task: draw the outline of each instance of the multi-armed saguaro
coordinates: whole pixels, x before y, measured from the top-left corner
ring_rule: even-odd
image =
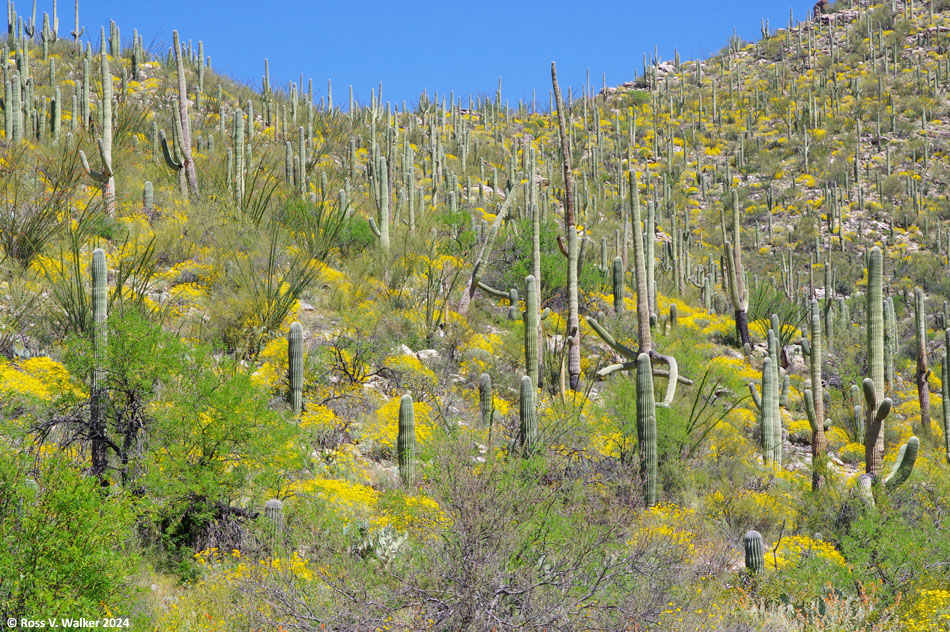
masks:
[[[866,403],[865,416],[865,446],[866,472],[873,479],[877,479],[881,473],[884,449],[883,422],[891,410],[891,398],[882,398],[884,391],[884,336],[883,257],[881,250],[875,246],[868,254],[867,285],[867,345],[869,376],[863,380],[863,389]],[[918,451],[919,440],[912,436],[905,445],[901,447],[892,473],[884,480],[884,488],[889,491],[904,482],[912,472]]]
[[[869,376],[865,378],[862,384],[866,403],[865,410],[865,457],[867,474],[878,475],[881,470],[884,451],[883,421],[891,411],[891,398],[884,398],[884,345],[883,260],[881,249],[875,246],[868,255],[866,315],[867,319],[867,352]]]
[[[175,104],[177,112],[173,113],[174,123],[173,129],[176,136],[176,152],[168,152],[167,144],[163,135],[162,144],[166,161],[171,168],[179,172],[179,178],[184,194],[190,190],[191,194],[197,196],[199,191],[196,169],[192,156],[191,143],[191,129],[188,111],[189,103],[185,71],[179,36],[177,29],[173,34],[173,47],[177,68],[178,90],[178,98]]]
[[[102,99],[100,107],[102,136],[97,139],[98,148],[102,164],[102,172],[93,171],[90,167],[84,152],[80,150],[79,155],[84,169],[93,180],[101,185],[105,211],[112,217],[115,212],[115,186],[112,162],[113,110],[112,76],[109,67],[108,57],[104,47],[100,54],[100,58],[102,82]]]

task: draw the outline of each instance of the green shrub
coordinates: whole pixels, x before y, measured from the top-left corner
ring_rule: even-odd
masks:
[[[108,611],[129,613],[128,604],[133,592],[129,578],[138,561],[138,553],[132,545],[134,513],[131,498],[116,488],[101,488],[96,479],[83,476],[64,454],[57,452],[35,459],[30,455],[14,453],[0,449],[0,616],[37,619],[62,616],[98,619]]]

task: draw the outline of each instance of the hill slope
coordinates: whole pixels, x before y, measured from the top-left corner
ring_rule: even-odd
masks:
[[[654,60],[635,81],[540,112],[496,98],[468,104],[423,96],[416,108],[315,106],[308,86],[255,92],[213,72],[200,45],[179,44],[166,56],[121,46],[115,24],[102,52],[12,18],[5,65],[4,128],[0,150],[0,438],[0,613],[10,617],[127,617],[135,627],[162,629],[941,630],[950,608],[946,565],[950,446],[942,400],[950,292],[947,175],[950,6],[935,2],[826,7],[826,14],[729,47],[701,63]]]

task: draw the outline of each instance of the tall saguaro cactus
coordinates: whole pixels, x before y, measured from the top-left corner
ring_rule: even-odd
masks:
[[[492,384],[490,375],[486,373],[481,373],[479,380],[479,394],[480,416],[481,423],[483,427],[489,427],[492,425],[494,409],[493,405]]]
[[[657,483],[657,439],[656,412],[652,368],[649,353],[640,353],[637,359],[637,426],[640,473],[644,486],[644,499],[646,507],[651,507],[656,503]]]
[[[772,358],[766,357],[763,362],[760,396],[752,382],[748,384],[754,403],[760,411],[760,430],[763,458],[764,462],[781,465],[782,459],[782,435],[780,409],[778,405],[779,391],[777,381],[777,374],[772,365]]]
[[[526,375],[521,378],[519,398],[520,442],[524,457],[532,455],[537,448],[538,436],[536,404],[536,390],[530,377]]]
[[[380,155],[377,165],[377,177],[379,180],[379,197],[380,205],[379,212],[380,220],[378,226],[373,218],[370,218],[369,223],[371,229],[374,234],[379,240],[380,247],[384,254],[388,255],[390,248],[390,204],[391,192],[386,158]]]
[[[947,462],[950,463],[950,361],[950,332],[950,328],[945,330],[945,347],[947,355],[945,355],[942,367],[942,382],[941,386],[942,402],[942,418]]]
[[[522,315],[524,326],[524,345],[526,373],[534,385],[540,385],[539,341],[539,330],[538,323],[539,319],[537,285],[533,276],[529,275],[525,280],[526,286],[525,309]]]
[[[102,99],[100,105],[102,136],[97,139],[99,153],[102,163],[102,171],[98,172],[91,169],[84,153],[81,149],[79,155],[84,169],[89,176],[101,186],[104,206],[106,213],[110,216],[115,215],[115,183],[113,175],[112,157],[113,115],[112,107],[113,103],[112,76],[109,67],[108,56],[103,48],[100,54],[100,61],[102,81]]]
[[[867,303],[866,307],[867,325],[867,352],[869,377],[865,378],[862,384],[866,403],[865,410],[865,456],[867,473],[877,476],[881,471],[884,448],[884,439],[882,429],[883,421],[891,410],[891,398],[884,398],[884,346],[883,257],[880,249],[876,246],[869,251],[868,262]]]
[[[397,445],[397,457],[400,476],[404,484],[408,486],[413,484],[415,480],[415,461],[416,443],[414,411],[412,397],[408,394],[401,397],[399,411]]]
[[[581,366],[580,355],[580,340],[578,296],[577,247],[572,165],[571,164],[570,141],[563,102],[559,85],[557,80],[556,65],[552,61],[551,66],[552,81],[557,111],[564,181],[564,227],[568,242],[568,306],[567,335],[573,342],[569,344],[568,371],[570,389],[575,390],[579,388]]]
[[[184,198],[188,196],[188,185],[182,148],[183,147],[182,134],[182,130],[180,119],[177,115],[173,115],[172,138],[172,142],[170,145],[163,129],[160,133],[161,145],[164,159],[168,167],[172,169],[176,174],[178,180],[180,195]],[[178,110],[178,100],[173,98],[173,109]]]
[[[106,426],[104,410],[104,393],[103,382],[105,378],[104,362],[108,344],[107,325],[107,311],[108,307],[107,292],[108,287],[105,254],[102,249],[98,248],[93,251],[92,266],[92,298],[93,326],[92,330],[94,361],[90,386],[90,422],[91,456],[92,464],[91,473],[101,478],[107,467],[107,459]]]
[[[299,415],[302,409],[303,375],[303,330],[301,324],[295,321],[291,324],[288,334],[288,382],[289,386],[288,399],[291,404],[294,414]]]
[[[181,164],[184,171],[191,194],[197,196],[199,191],[196,169],[192,156],[191,143],[191,129],[188,111],[189,101],[187,93],[187,87],[184,64],[178,32],[176,29],[173,33],[173,44],[177,69],[178,89],[178,117],[181,128]]]
[[[740,219],[738,193],[733,190],[733,239],[731,243],[727,237],[725,219],[721,208],[720,210],[721,228],[729,294],[734,309],[736,328],[740,341],[743,346],[751,344],[748,327],[748,294],[745,287],[744,272],[741,259],[741,223]]]
[[[916,382],[920,407],[921,419],[921,432],[924,437],[929,437],[931,433],[930,400],[928,381],[930,370],[928,366],[927,349],[927,335],[925,301],[922,288],[915,288],[915,337],[917,357],[916,364]]]
[[[612,269],[613,301],[615,314],[619,315],[623,312],[624,306],[624,275],[623,262],[622,258],[618,256],[613,260]]]
[[[811,388],[806,390],[804,394],[806,411],[812,433],[813,488],[817,490],[823,484],[823,462],[826,456],[827,444],[824,432],[824,409],[821,358],[822,352],[820,310],[817,300],[813,299],[810,306],[810,319],[809,330],[810,342],[807,346],[810,364],[810,374]]]

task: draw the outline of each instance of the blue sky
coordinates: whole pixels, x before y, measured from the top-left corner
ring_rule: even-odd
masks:
[[[216,70],[259,89],[264,57],[269,57],[272,84],[313,77],[317,100],[326,94],[327,78],[332,79],[335,105],[346,105],[349,84],[363,104],[369,101],[370,90],[382,80],[384,101],[415,103],[422,89],[460,95],[493,95],[501,76],[503,96],[514,107],[520,97],[528,101],[536,88],[539,107],[546,107],[550,86],[549,63],[556,60],[561,84],[580,90],[589,67],[592,85],[599,89],[604,72],[609,86],[629,80],[642,65],[642,54],[657,45],[662,59],[671,59],[676,46],[683,60],[704,57],[721,49],[734,31],[745,40],[759,39],[760,18],[769,18],[773,29],[786,26],[791,7],[797,20],[804,18],[813,3],[796,0],[742,0],[723,2],[688,0],[599,2],[595,0],[533,2],[477,0],[463,2],[283,1],[164,0],[154,3],[119,0],[81,0],[80,23],[86,27],[86,37],[98,38],[99,27],[115,19],[126,44],[137,27],[148,48],[166,49],[176,28],[185,40],[202,40]],[[68,37],[73,28],[73,2],[59,0],[60,35]],[[52,0],[38,0],[38,17],[52,8]],[[31,0],[16,0],[19,13],[30,12]]]

